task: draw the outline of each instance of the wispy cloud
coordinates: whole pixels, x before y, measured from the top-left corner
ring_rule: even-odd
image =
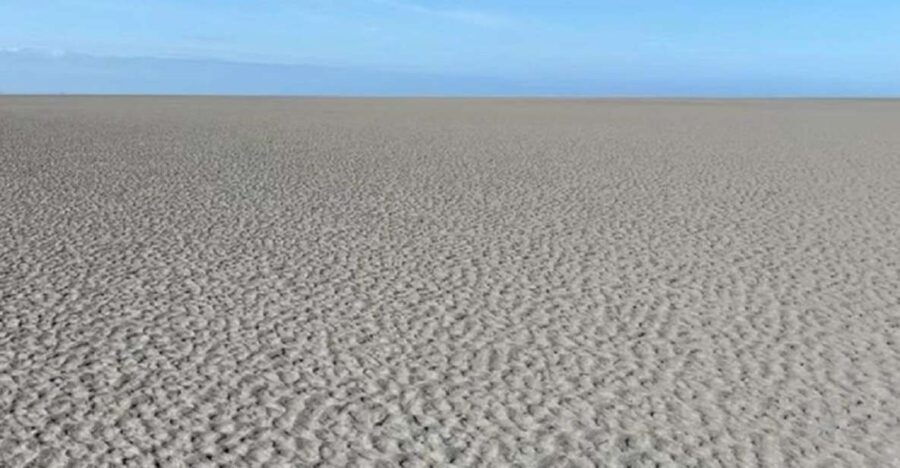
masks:
[[[430,16],[437,17],[481,27],[503,27],[512,25],[515,21],[511,17],[481,10],[468,9],[443,8],[421,5],[421,4],[398,0],[376,0],[376,2],[396,9],[408,11]]]
[[[15,46],[13,47],[0,47],[0,53],[23,55],[53,57],[62,57],[69,53],[65,50],[61,49],[38,47],[23,47]]]

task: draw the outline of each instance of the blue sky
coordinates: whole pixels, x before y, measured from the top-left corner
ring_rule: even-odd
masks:
[[[256,64],[297,65],[278,73],[312,76],[318,68],[343,70],[342,83],[351,83],[356,72],[361,83],[341,89],[360,94],[501,94],[505,88],[513,94],[638,95],[900,95],[900,1],[827,0],[564,1],[290,0],[3,0],[0,11],[0,92],[78,92],[82,82],[93,82],[90,92],[166,92],[166,86],[150,86],[134,62],[116,63],[117,59],[151,58],[168,60],[179,79],[186,80],[221,61],[244,63],[233,71],[245,85],[235,92],[278,91],[267,84],[253,85],[253,74],[264,73]],[[393,86],[366,91],[374,73],[380,73]],[[229,92],[228,83],[220,80],[207,88],[211,92]],[[282,92],[304,94],[304,87],[280,84]],[[72,63],[71,56],[89,56],[95,60]],[[327,85],[309,91],[330,95]],[[431,78],[441,86],[421,87]],[[203,92],[205,88],[196,85],[185,92]],[[416,82],[404,88],[405,78]],[[454,88],[454,79],[466,84]]]

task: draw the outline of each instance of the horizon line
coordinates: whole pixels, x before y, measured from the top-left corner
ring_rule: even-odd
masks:
[[[162,97],[203,98],[273,98],[296,99],[369,99],[402,100],[420,99],[475,100],[501,99],[518,100],[900,100],[900,95],[757,95],[752,96],[728,94],[718,95],[589,95],[548,94],[520,95],[503,95],[421,94],[279,94],[253,93],[249,94],[229,93],[89,93],[4,93],[0,90],[0,97],[126,97],[143,98]]]

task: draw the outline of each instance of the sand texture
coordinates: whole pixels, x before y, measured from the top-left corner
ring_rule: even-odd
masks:
[[[403,100],[129,97],[4,97],[0,99],[0,467],[114,466],[333,466],[888,467],[900,465],[900,101],[829,101]]]

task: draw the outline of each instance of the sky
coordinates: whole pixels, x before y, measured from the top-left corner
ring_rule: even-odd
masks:
[[[91,93],[356,94],[516,95],[883,96],[900,96],[900,0],[684,0],[597,0],[593,1],[465,0],[5,0],[0,3],[0,93],[87,92]]]

